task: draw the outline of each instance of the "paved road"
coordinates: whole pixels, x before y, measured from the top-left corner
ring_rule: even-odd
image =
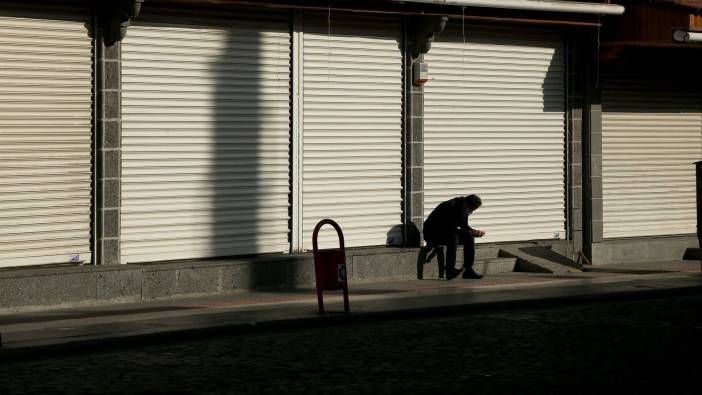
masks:
[[[136,348],[4,363],[0,368],[0,393],[166,393],[170,394],[219,393],[349,394],[356,393],[468,393],[472,394],[517,393],[662,393],[667,394],[700,393],[702,366],[702,295],[689,295],[684,297],[500,312],[495,313],[357,325],[352,327],[318,328],[144,346]]]

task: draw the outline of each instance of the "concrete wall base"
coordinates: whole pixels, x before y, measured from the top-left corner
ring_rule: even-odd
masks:
[[[593,243],[592,248],[592,265],[605,264],[648,262],[682,260],[687,249],[698,247],[698,241],[696,236],[688,236],[654,237],[625,239],[606,239],[599,243]]]
[[[214,260],[120,265],[35,267],[0,271],[0,312],[122,303],[133,303],[178,297],[232,293],[249,290],[305,288],[314,289],[314,266],[312,253],[285,255],[273,255]],[[418,269],[421,264],[424,279],[438,278],[438,267],[435,259],[428,264],[418,261],[420,248],[402,248],[381,247],[352,249],[346,250],[349,281],[355,283],[410,280],[418,278]],[[498,257],[501,246],[491,245],[478,246],[476,250],[476,270],[488,274],[514,271],[515,261]],[[463,260],[459,248],[458,264]]]

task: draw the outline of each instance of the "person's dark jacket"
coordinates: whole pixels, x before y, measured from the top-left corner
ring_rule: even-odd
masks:
[[[425,235],[430,235],[439,233],[454,232],[459,230],[468,231],[472,229],[468,224],[468,219],[469,211],[464,208],[464,197],[457,197],[441,203],[433,210],[424,223],[423,231]]]

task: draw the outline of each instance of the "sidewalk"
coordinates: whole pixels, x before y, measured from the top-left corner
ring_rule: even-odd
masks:
[[[545,306],[562,303],[646,297],[668,294],[702,292],[702,280],[699,261],[671,262],[587,267],[586,272],[565,274],[511,273],[488,276],[481,280],[467,280],[457,279],[450,281],[435,279],[389,282],[357,285],[349,283],[351,314],[344,314],[340,293],[325,292],[326,315],[318,315],[315,289],[280,290],[265,292],[245,292],[226,296],[170,299],[151,303],[111,305],[0,314],[0,334],[2,338],[0,360],[52,353],[66,353],[95,348],[172,340],[186,337],[214,335],[308,326],[344,324],[358,322],[490,310],[526,306]]]

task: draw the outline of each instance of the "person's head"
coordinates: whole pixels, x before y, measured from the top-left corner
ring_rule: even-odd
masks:
[[[472,212],[476,210],[482,205],[482,201],[480,197],[478,195],[473,194],[466,196],[463,198],[463,202],[464,208]]]

